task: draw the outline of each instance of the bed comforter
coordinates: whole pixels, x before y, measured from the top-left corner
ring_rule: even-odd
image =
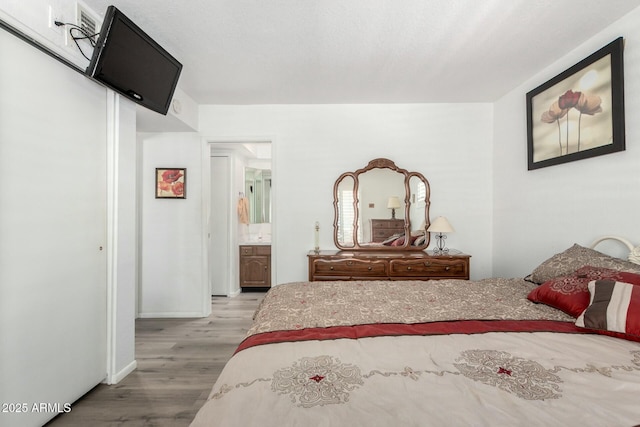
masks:
[[[519,279],[489,279],[480,281],[332,282],[304,282],[280,285],[270,290],[255,313],[253,326],[217,380],[208,399],[195,418],[191,426],[575,426],[631,426],[640,425],[640,343],[591,333],[575,326],[573,318],[555,309],[528,301],[526,296],[535,285]]]

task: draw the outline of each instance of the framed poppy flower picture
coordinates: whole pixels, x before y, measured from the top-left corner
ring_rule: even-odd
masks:
[[[155,168],[155,181],[156,189],[155,198],[184,199],[186,198],[186,168]]]
[[[623,81],[623,38],[618,38],[609,44],[547,82],[526,94],[527,123],[528,170],[541,168],[625,150],[624,86]]]

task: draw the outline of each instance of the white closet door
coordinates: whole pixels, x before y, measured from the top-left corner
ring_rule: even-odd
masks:
[[[72,402],[103,380],[106,374],[106,255],[105,240],[106,218],[106,90],[100,86],[3,30],[0,32],[0,241],[0,402],[28,404],[28,414],[1,414],[7,425],[40,425],[57,414],[55,409]],[[51,404],[41,412],[31,405]]]

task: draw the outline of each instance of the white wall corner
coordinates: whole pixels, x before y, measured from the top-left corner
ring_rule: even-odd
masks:
[[[199,128],[199,117],[198,104],[185,92],[180,87],[176,87],[170,108],[168,114],[177,118],[192,129],[197,131]]]

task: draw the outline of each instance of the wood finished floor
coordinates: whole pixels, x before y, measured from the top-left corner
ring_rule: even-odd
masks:
[[[119,383],[111,386],[100,384],[71,406],[71,412],[60,415],[48,423],[47,427],[125,426],[129,427],[146,426],[175,427],[188,426],[199,409],[204,403],[217,377],[250,326],[253,313],[264,296],[264,292],[248,292],[232,298],[216,297],[212,298],[212,313],[208,318],[196,319],[137,319],[136,324],[136,351],[137,369]]]

